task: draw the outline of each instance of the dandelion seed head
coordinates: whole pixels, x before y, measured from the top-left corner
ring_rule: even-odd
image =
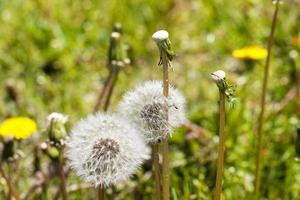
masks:
[[[169,38],[169,33],[167,31],[163,30],[158,30],[160,31],[156,31],[152,36],[152,39],[156,42],[160,42]]]
[[[185,100],[182,94],[178,90],[173,87],[170,87],[169,92],[169,96],[167,100],[168,104],[168,121],[165,115],[165,111],[164,107],[166,100],[163,94],[163,87],[161,81],[148,81],[138,86],[124,95],[119,107],[120,113],[124,116],[131,120],[138,128],[142,134],[147,143],[155,143],[169,136],[173,129],[181,125],[185,120]]]
[[[67,150],[66,157],[70,160],[72,168],[76,171],[78,176],[82,177],[84,180],[97,186],[101,186],[106,187],[110,185],[115,185],[123,182],[129,178],[136,170],[143,161],[145,157],[147,157],[148,151],[142,137],[140,135],[131,123],[121,117],[114,115],[97,113],[99,114],[91,115],[77,123],[72,129],[70,138],[67,144]]]

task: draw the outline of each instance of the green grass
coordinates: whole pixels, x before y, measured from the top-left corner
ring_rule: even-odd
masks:
[[[140,82],[153,79],[161,79],[161,69],[157,67],[158,59],[157,48],[150,35],[159,28],[168,29],[177,56],[173,62],[174,72],[170,72],[170,82],[178,87],[187,97],[188,118],[206,130],[209,137],[207,141],[198,138],[188,139],[189,132],[183,128],[176,131],[170,141],[171,178],[172,196],[182,200],[195,199],[211,199],[215,180],[218,124],[218,89],[210,79],[210,72],[221,69],[227,72],[229,80],[237,86],[237,95],[239,102],[234,109],[227,109],[226,118],[226,146],[223,193],[225,199],[250,199],[253,192],[255,153],[255,132],[259,111],[259,97],[261,89],[264,61],[254,61],[252,70],[240,72],[245,63],[232,57],[232,50],[248,45],[256,44],[266,47],[274,6],[268,1],[249,0],[245,1],[174,1],[134,0],[86,1],[58,0],[49,1],[35,0],[25,1],[13,0],[0,2],[0,119],[20,115],[30,116],[39,123],[39,134],[30,140],[21,142],[18,146],[26,155],[14,169],[13,179],[19,192],[26,192],[35,179],[31,175],[34,143],[45,140],[47,136],[42,132],[46,127],[46,116],[54,111],[65,113],[70,117],[69,127],[80,118],[92,112],[101,86],[108,73],[106,66],[109,37],[113,23],[120,22],[123,26],[124,41],[132,46],[135,64],[121,72],[112,100],[111,110],[115,110],[122,94]],[[300,20],[299,5],[287,2],[280,6],[278,25],[275,36],[267,98],[265,130],[263,144],[264,148],[261,192],[264,199],[296,200],[300,198],[300,163],[295,158],[294,142],[300,115],[295,98],[291,100],[278,112],[275,106],[283,102],[289,90],[296,86],[295,73],[300,71],[300,60],[290,55],[300,53]],[[140,170],[135,177],[124,186],[117,188],[121,199],[133,199],[134,195],[149,199],[153,196],[154,184],[148,167]],[[95,199],[97,194],[93,188],[70,193],[70,199]],[[20,98],[19,108],[9,99],[5,87],[11,81]],[[49,185],[48,198],[51,199],[58,189],[58,180],[54,179]],[[72,172],[67,184],[71,185],[84,182]],[[50,160],[44,157],[42,163],[45,170]],[[0,178],[0,189],[4,186]]]

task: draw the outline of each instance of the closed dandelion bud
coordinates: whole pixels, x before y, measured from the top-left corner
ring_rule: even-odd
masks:
[[[74,126],[71,132],[70,138],[67,144],[68,147],[66,156],[70,160],[72,168],[76,171],[78,176],[82,177],[84,180],[97,186],[106,187],[110,185],[115,185],[123,182],[135,172],[139,165],[143,162],[144,158],[147,154],[147,149],[145,144],[135,128],[126,120],[116,115],[103,114],[100,113],[88,116],[87,118],[80,121]]]
[[[169,61],[172,61],[175,54],[172,49],[171,47],[171,43],[169,37],[169,33],[167,31],[163,30],[157,30],[152,36],[152,38],[156,43],[160,51],[160,55],[163,51],[165,52],[167,56]],[[161,58],[160,58],[159,65],[163,64],[162,63]],[[159,56],[161,57],[162,55]]]
[[[68,120],[68,117],[60,113],[58,113],[54,112],[47,117],[48,125],[48,130],[47,130],[50,142],[50,144],[52,144],[56,146],[62,146],[64,145],[64,141],[67,136],[67,133],[65,128],[65,124]]]
[[[119,107],[120,112],[124,117],[128,117],[140,130],[144,138],[147,143],[156,143],[163,139],[168,137],[171,133],[173,128],[180,126],[185,120],[185,100],[183,96],[176,88],[170,87],[169,95],[168,100],[168,121],[165,115],[164,106],[166,102],[163,94],[162,83],[161,81],[148,81],[138,86],[133,90],[128,92],[124,95]]]
[[[217,83],[222,81],[225,80],[226,74],[224,71],[220,70],[219,70],[217,71],[216,71],[212,73],[211,72],[211,76],[213,80],[213,81]]]

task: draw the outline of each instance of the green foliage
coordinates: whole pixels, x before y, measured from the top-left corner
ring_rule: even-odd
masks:
[[[182,200],[201,199],[208,200],[212,199],[215,177],[218,136],[218,90],[210,79],[210,73],[222,66],[230,82],[234,84],[239,102],[234,109],[226,109],[226,146],[223,191],[224,200],[252,199],[255,156],[255,131],[259,109],[259,103],[264,61],[253,61],[251,70],[242,71],[248,64],[231,56],[232,50],[248,45],[266,46],[274,7],[270,1],[248,0],[227,1],[223,0],[207,1],[174,1],[114,0],[106,1],[86,0],[82,1],[62,0],[45,1],[41,0],[10,0],[0,2],[0,118],[19,115],[31,116],[38,121],[40,133],[46,128],[45,120],[47,115],[55,111],[69,115],[71,124],[92,111],[102,84],[108,73],[106,66],[110,35],[114,22],[122,23],[124,42],[133,46],[134,66],[121,72],[112,99],[111,110],[116,110],[118,101],[124,92],[139,82],[152,79],[161,79],[161,70],[156,66],[158,58],[157,49],[151,38],[152,33],[158,29],[164,28],[169,31],[173,49],[176,54],[172,63],[175,72],[170,72],[170,82],[175,85],[186,95],[189,120],[200,126],[202,131],[182,127],[174,133],[170,141],[170,154],[172,198]],[[293,1],[285,1],[280,7],[278,24],[272,58],[266,110],[267,114],[263,142],[262,199],[300,200],[300,161],[296,159],[295,144],[296,129],[299,124],[299,102],[289,96],[297,86],[297,73],[300,74],[300,34],[299,30],[300,20],[299,6]],[[34,144],[46,140],[47,134],[41,134],[27,141],[18,142],[17,147],[26,154],[12,170],[11,177],[16,183],[17,192],[26,193],[36,179],[32,176]],[[126,185],[116,188],[120,199],[152,199],[154,192],[154,186],[150,163],[146,163]],[[71,171],[67,186],[74,189],[70,193],[70,199],[96,199],[96,191],[92,188],[75,190],[74,187],[84,182]],[[48,199],[59,191],[59,180],[55,178],[49,182],[47,191],[34,195],[29,199]],[[8,189],[0,178],[0,200]],[[48,171],[49,158],[42,157],[42,168]]]

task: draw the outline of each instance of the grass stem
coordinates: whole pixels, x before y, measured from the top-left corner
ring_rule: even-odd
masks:
[[[261,169],[261,167],[262,141],[263,133],[263,129],[265,113],[265,108],[266,94],[268,81],[269,71],[270,59],[272,47],[273,46],[274,36],[276,25],[278,13],[279,5],[279,0],[277,0],[276,3],[276,7],[273,16],[272,22],[271,31],[268,42],[268,46],[267,47],[268,53],[265,65],[264,72],[262,91],[261,98],[260,106],[261,108],[259,116],[257,134],[256,153],[255,174],[254,189],[255,187],[254,194],[255,199],[259,198],[260,181]]]

